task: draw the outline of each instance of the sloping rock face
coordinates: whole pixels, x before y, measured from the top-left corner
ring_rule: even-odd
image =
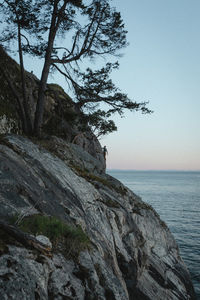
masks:
[[[118,181],[102,172],[96,172],[100,169],[98,160],[91,156],[90,160],[84,151],[64,142],[62,154],[60,148],[55,145],[53,154],[41,147],[22,137],[15,135],[9,135],[1,140],[0,149],[0,219],[8,220],[10,216],[17,213],[27,215],[41,213],[56,216],[68,223],[80,225],[90,238],[91,244],[89,249],[81,252],[79,256],[73,260],[68,259],[62,254],[57,252],[50,258],[18,245],[7,244],[6,251],[0,252],[0,299],[47,299],[126,300],[130,299],[137,300],[183,300],[196,299],[189,274],[180,256],[175,240],[166,226],[160,219],[154,210]],[[79,156],[72,167],[67,150]],[[91,162],[96,165],[96,169],[91,169]],[[80,164],[86,156],[85,165]]]

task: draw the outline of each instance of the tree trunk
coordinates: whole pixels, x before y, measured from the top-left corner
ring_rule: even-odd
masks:
[[[51,53],[49,50],[47,55],[46,53],[45,62],[43,69],[41,78],[38,93],[38,98],[36,108],[34,124],[34,133],[36,136],[40,136],[41,134],[42,127],[43,123],[44,105],[45,97],[45,93],[48,76],[50,67]]]
[[[56,34],[59,24],[59,20],[57,20],[58,7],[58,1],[54,1],[54,9],[52,15],[51,24],[49,32],[48,40],[48,44],[45,56],[45,60],[41,77],[38,93],[38,98],[36,108],[34,124],[34,133],[36,136],[40,136],[41,134],[42,127],[43,123],[44,105],[45,99],[45,94],[47,82],[48,77],[51,64],[51,56],[53,48],[53,46]]]
[[[28,106],[26,91],[25,76],[24,65],[23,60],[23,56],[21,44],[21,32],[20,25],[18,22],[18,45],[19,57],[20,65],[21,79],[22,91],[23,101],[23,105],[25,116],[25,134],[32,134],[33,129],[31,120],[30,113]]]
[[[11,79],[10,78],[6,70],[0,67],[0,69],[5,79],[6,80],[9,87],[13,94],[13,97],[16,101],[17,109],[19,116],[20,119],[22,124],[22,128],[23,132],[27,132],[28,128],[27,127],[26,119],[25,115],[24,108],[21,102],[20,96],[17,90],[14,86]]]

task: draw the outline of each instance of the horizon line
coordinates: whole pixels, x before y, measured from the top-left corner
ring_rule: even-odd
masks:
[[[107,171],[142,171],[140,172],[144,171],[146,172],[150,171],[150,172],[152,171],[165,172],[169,171],[167,172],[200,172],[200,169],[194,170],[195,169],[191,170],[193,169],[190,170],[186,169],[180,170],[182,169],[128,169],[112,168],[107,168]]]

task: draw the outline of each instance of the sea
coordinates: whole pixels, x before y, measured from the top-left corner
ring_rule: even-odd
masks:
[[[157,211],[161,218],[166,223],[173,234],[179,246],[181,256],[190,272],[192,280],[198,300],[200,300],[200,172],[180,171],[136,171],[108,170],[107,173],[119,180],[136,194],[142,198],[142,200],[148,203]]]

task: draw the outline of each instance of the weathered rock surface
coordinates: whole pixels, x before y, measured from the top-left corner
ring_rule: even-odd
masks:
[[[135,300],[184,300],[195,299],[194,293],[189,273],[180,257],[176,242],[168,229],[153,209],[115,179],[103,173],[98,160],[82,151],[76,146],[59,141],[55,147],[50,149],[54,154],[24,138],[16,135],[8,135],[0,143],[0,218],[6,220],[11,216],[17,213],[27,215],[41,213],[56,216],[69,223],[80,225],[92,241],[90,249],[83,251],[74,261],[68,260],[60,253],[56,253],[50,258],[18,245],[9,244],[5,252],[0,254],[0,299],[62,299]]]

